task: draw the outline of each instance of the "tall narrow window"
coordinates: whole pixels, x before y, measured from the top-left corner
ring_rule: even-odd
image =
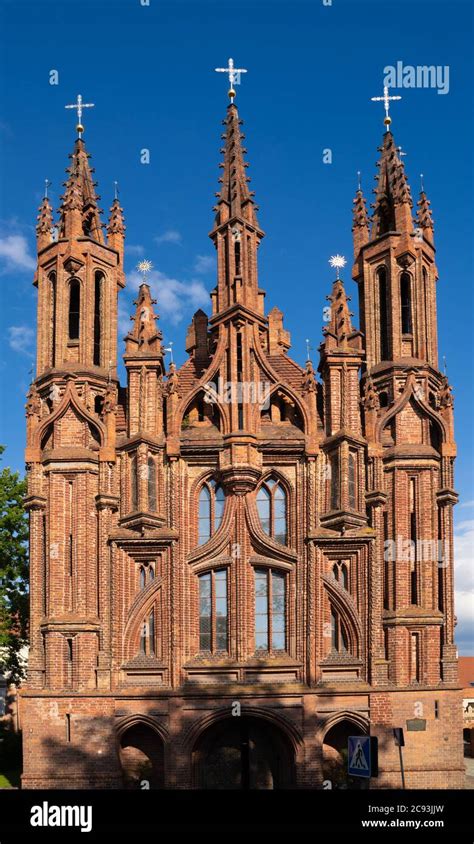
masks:
[[[236,240],[234,245],[235,263],[235,272],[236,276],[241,276],[241,245],[239,240]]]
[[[283,487],[278,481],[273,478],[268,478],[260,487],[257,494],[257,508],[262,528],[265,533],[281,544],[287,544],[288,533],[287,524],[287,496]]]
[[[141,566],[139,575],[140,587],[142,589],[144,589],[146,584],[146,570],[144,566]]]
[[[132,454],[130,461],[131,481],[131,507],[132,511],[136,511],[138,504],[138,471],[137,456],[136,452]]]
[[[139,649],[142,654],[149,655],[155,655],[156,651],[155,636],[155,611],[153,607],[147,618],[143,620],[140,630]]]
[[[211,479],[204,483],[200,491],[199,498],[198,529],[198,539],[199,545],[207,542],[220,526],[223,516],[225,504],[225,494],[223,488],[216,483],[214,479]]]
[[[438,580],[438,609],[444,612],[444,572],[447,561],[445,558],[446,549],[443,540],[442,513],[441,507],[438,507],[438,552],[437,556]]]
[[[148,654],[153,655],[155,654],[155,613],[153,608],[148,619]]]
[[[50,325],[49,329],[50,333],[50,364],[53,368],[55,365],[55,353],[56,331],[56,272],[51,272],[48,277],[49,283],[49,287],[48,291],[49,295],[50,321]]]
[[[103,290],[103,274],[96,271],[95,276],[94,303],[94,337],[93,360],[94,365],[100,366],[101,362],[101,342],[102,322],[103,302],[102,304]]]
[[[148,469],[147,475],[148,487],[148,507],[150,511],[157,511],[157,496],[156,485],[157,481],[156,474],[156,463],[154,458],[151,455],[148,459],[147,469]]]
[[[389,356],[388,331],[387,297],[388,293],[387,288],[387,276],[385,267],[380,267],[377,272],[379,299],[379,319],[380,341],[380,354],[381,360],[387,360]]]
[[[356,510],[357,504],[356,460],[356,454],[350,450],[348,460],[348,493],[349,507]]]
[[[340,614],[333,608],[331,608],[331,647],[333,651],[345,653],[349,651],[349,638],[345,626],[340,617]]]
[[[238,395],[237,397],[238,419],[238,426],[239,430],[242,430],[244,426],[243,407],[241,386],[240,386],[243,381],[243,365],[242,342],[242,334],[238,331],[236,339],[237,349],[236,347],[237,367]]]
[[[410,670],[410,682],[419,682],[420,678],[420,661],[419,632],[411,632],[411,647]]]
[[[286,575],[278,571],[262,569],[255,569],[255,651],[281,651],[286,649]]]
[[[205,573],[199,577],[199,646],[201,651],[228,651],[228,607],[227,584],[227,570],[223,569]]]
[[[79,338],[80,324],[80,282],[76,279],[72,279],[69,286],[69,339],[74,340]]]
[[[403,272],[400,278],[400,293],[401,315],[401,320],[402,334],[411,334],[412,332],[411,297],[411,279],[409,273]]]
[[[339,474],[339,456],[337,452],[333,452],[329,457],[330,481],[330,509],[335,510],[339,508],[340,495]]]
[[[415,478],[409,478],[409,501],[410,533],[411,546],[410,559],[410,582],[411,604],[418,604],[418,575],[417,546],[417,529],[416,506],[416,483]]]
[[[388,513],[385,509],[383,513],[383,526],[384,548],[384,567],[383,590],[383,604],[385,610],[390,608],[389,600],[390,592],[389,586],[390,572],[390,561],[389,559],[390,555],[388,549]]]

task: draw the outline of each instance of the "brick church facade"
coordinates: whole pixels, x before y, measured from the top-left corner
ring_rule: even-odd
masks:
[[[210,788],[317,788],[343,785],[348,735],[369,733],[379,738],[379,773],[371,788],[400,787],[400,768],[391,728],[404,727],[407,787],[462,787],[463,775],[461,714],[453,610],[453,465],[455,454],[452,389],[438,365],[435,250],[429,201],[422,191],[413,220],[413,204],[404,168],[388,125],[381,145],[374,212],[370,219],[361,189],[356,192],[353,221],[354,277],[359,293],[361,331],[353,325],[343,281],[336,278],[328,297],[317,378],[310,359],[303,368],[289,357],[290,336],[277,307],[266,314],[258,276],[258,248],[263,235],[248,182],[239,114],[231,101],[224,122],[222,169],[211,236],[218,261],[210,317],[199,309],[187,332],[185,364],[166,366],[155,301],[146,281],[140,285],[125,348],[126,387],[117,378],[117,300],[124,285],[124,212],[115,198],[105,232],[82,132],[71,155],[56,235],[50,199],[41,202],[37,228],[38,265],[34,281],[38,291],[37,371],[27,399],[28,508],[30,516],[31,634],[28,679],[21,701],[24,744],[23,787],[30,788]]]

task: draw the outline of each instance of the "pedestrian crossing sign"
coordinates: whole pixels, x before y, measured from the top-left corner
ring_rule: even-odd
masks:
[[[371,743],[370,736],[358,735],[360,736],[352,736],[348,737],[348,775],[369,778],[371,775]]]

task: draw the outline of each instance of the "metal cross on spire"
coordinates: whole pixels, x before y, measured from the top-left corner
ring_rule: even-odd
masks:
[[[48,198],[48,189],[52,184],[52,182],[48,179],[46,177],[45,182],[44,198]]]
[[[235,68],[233,59],[229,57],[228,63],[228,67],[224,68],[215,68],[215,72],[220,72],[227,73],[229,77],[230,88],[228,94],[232,104],[236,93],[234,86],[240,84],[240,75],[247,72],[247,70],[242,68]]]
[[[398,95],[394,96],[389,96],[388,91],[388,86],[385,85],[383,91],[383,97],[372,97],[371,100],[375,102],[383,102],[385,111],[385,116],[384,123],[386,126],[386,131],[389,132],[389,127],[392,121],[389,115],[389,109],[391,101],[400,100],[401,96]]]
[[[76,109],[77,113],[78,123],[76,127],[79,137],[81,137],[81,135],[84,131],[84,127],[81,122],[82,118],[82,110],[85,108],[90,108],[94,107],[94,104],[88,103],[83,103],[82,99],[82,95],[79,94],[77,97],[77,101],[73,104],[69,104],[64,107],[67,109]]]

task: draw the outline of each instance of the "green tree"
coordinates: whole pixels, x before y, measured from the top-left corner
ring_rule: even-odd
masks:
[[[26,481],[21,479],[17,472],[13,472],[8,468],[3,468],[0,473],[0,671],[9,672],[11,681],[17,683],[24,677],[24,670],[19,653],[28,640],[28,618],[29,606],[28,583],[28,518],[23,506],[23,500],[26,493]],[[0,456],[5,451],[4,446],[0,446]]]

